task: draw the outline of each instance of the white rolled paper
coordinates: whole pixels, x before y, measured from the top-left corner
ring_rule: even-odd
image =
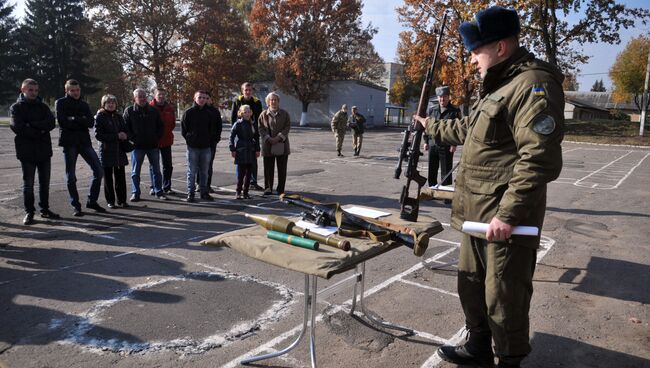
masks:
[[[486,233],[489,225],[490,224],[477,222],[469,221],[465,221],[462,226],[462,231],[470,233]],[[515,226],[512,233],[513,235],[536,236],[539,234],[539,228],[532,226]]]

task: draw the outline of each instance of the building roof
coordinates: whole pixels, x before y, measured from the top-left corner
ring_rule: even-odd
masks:
[[[579,100],[579,99],[566,96],[565,97],[565,101],[568,103],[572,104],[577,107],[579,107],[585,109],[595,110],[609,113],[609,110],[596,106],[584,101]]]
[[[587,92],[569,91],[565,91],[565,97],[568,100],[577,101],[590,106],[602,109],[611,110],[637,110],[637,105],[633,102],[626,102],[622,103],[613,101],[612,92]]]

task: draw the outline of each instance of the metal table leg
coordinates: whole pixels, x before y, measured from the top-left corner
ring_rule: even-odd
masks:
[[[364,301],[365,283],[365,262],[363,262],[355,267],[355,272],[357,275],[353,291],[352,304],[350,314],[354,314],[356,306],[357,294],[357,284],[360,286],[359,301],[361,308],[361,313],[371,324],[385,328],[404,332],[410,335],[414,334],[414,330],[402,326],[386,322],[382,320],[375,318],[367,312]]]
[[[310,346],[311,364],[313,368],[317,368],[316,361],[315,336],[316,296],[317,296],[317,280],[316,276],[310,276],[305,273],[305,280],[304,295],[305,299],[303,325],[299,335],[289,346],[279,351],[244,359],[240,361],[240,364],[245,365],[262,360],[273,358],[286,354],[297,346],[304,336],[308,326],[308,321],[310,320],[309,326],[310,332]],[[310,287],[310,277],[311,279],[311,290]]]

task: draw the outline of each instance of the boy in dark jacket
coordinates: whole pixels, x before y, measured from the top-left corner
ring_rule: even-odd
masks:
[[[253,164],[260,155],[259,132],[253,128],[252,120],[252,111],[249,105],[242,105],[239,110],[238,115],[239,119],[233,124],[230,137],[230,150],[237,166],[238,179],[237,183],[236,194],[236,199],[249,198],[248,192],[251,180]],[[242,188],[243,190],[243,198],[242,195]]]
[[[139,88],[133,91],[134,104],[126,108],[123,115],[127,128],[129,139],[133,142],[134,148],[131,159],[132,163],[132,170],[131,174],[132,184],[132,195],[130,199],[131,202],[136,202],[140,200],[140,173],[144,158],[146,155],[153,170],[153,177],[154,191],[158,199],[167,200],[162,188],[162,181],[160,167],[160,158],[159,141],[163,133],[164,125],[157,110],[148,104],[146,92],[143,89]]]
[[[208,201],[213,200],[208,191],[207,179],[208,177],[208,168],[211,156],[211,145],[214,138],[213,112],[206,105],[209,98],[206,91],[197,91],[194,95],[194,105],[184,112],[181,122],[182,135],[185,139],[187,144],[187,186],[188,190],[187,197],[187,202],[193,202],[195,195],[195,180],[198,170],[200,173],[200,181],[199,185],[201,194],[201,199]]]
[[[55,128],[55,118],[47,105],[43,103],[38,96],[39,88],[38,83],[32,79],[27,79],[22,82],[20,95],[17,102],[10,106],[11,123],[10,128],[16,134],[15,141],[16,156],[21,163],[23,175],[23,186],[24,206],[26,214],[23,220],[24,225],[34,224],[34,193],[33,189],[36,169],[38,170],[39,180],[39,205],[41,209],[40,213],[42,218],[59,218],[60,216],[49,210],[49,190],[52,149],[50,131]]]
[[[55,104],[56,114],[60,129],[59,146],[63,147],[67,186],[70,197],[70,202],[74,209],[73,216],[83,216],[76,184],[76,164],[78,156],[81,156],[91,169],[93,174],[86,207],[99,212],[106,212],[97,202],[104,173],[98,157],[91,143],[89,131],[94,125],[94,119],[88,104],[80,98],[81,92],[79,82],[71,79],[65,82],[66,96],[57,100]]]

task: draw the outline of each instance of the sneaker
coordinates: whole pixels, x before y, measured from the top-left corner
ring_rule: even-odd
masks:
[[[116,205],[112,203],[107,203],[107,207],[111,209],[117,208],[116,207]]]
[[[102,213],[105,212],[107,211],[96,202],[89,202],[86,204],[86,208],[96,210],[94,211]]]
[[[491,347],[489,351],[487,351],[472,353],[468,350],[468,344],[464,345],[455,346],[445,345],[441,346],[437,351],[437,355],[443,360],[458,365],[464,365],[488,368],[494,368],[494,356]]]
[[[149,195],[154,196],[156,193],[154,189],[150,189]]]
[[[201,194],[200,198],[205,201],[214,201],[214,198],[208,193],[203,193],[205,194]]]
[[[266,188],[268,189],[265,189],[263,194],[266,195],[270,195],[272,194],[272,190],[270,188]]]
[[[140,196],[136,194],[132,194],[132,196],[130,198],[130,202],[139,202],[140,200]]]
[[[73,216],[76,217],[80,217],[84,216],[84,214],[80,208],[75,207],[73,211]]]
[[[23,220],[23,224],[25,225],[29,225],[34,224],[34,213],[32,212],[27,212]]]
[[[168,195],[173,195],[177,193],[173,190],[174,189],[169,188],[168,189],[164,189],[163,192]]]
[[[187,195],[186,202],[191,203],[195,202],[195,197],[193,193]]]
[[[256,183],[252,183],[251,186],[254,189],[252,190],[260,191],[264,191],[264,188],[263,188]]]
[[[237,192],[235,198],[235,199],[239,200],[243,199],[241,192]]]
[[[55,219],[59,219],[60,217],[61,216],[55,213],[54,213],[48,209],[45,209],[40,211],[40,216],[43,218]]]
[[[162,192],[156,195],[157,200],[158,199],[160,200],[164,200],[166,201],[170,199]]]

